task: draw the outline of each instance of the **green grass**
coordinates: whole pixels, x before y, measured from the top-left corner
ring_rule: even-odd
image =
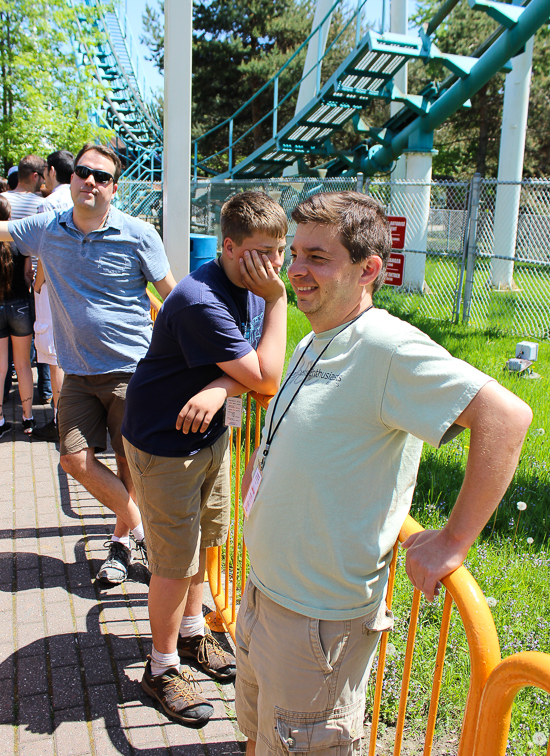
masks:
[[[550,653],[550,590],[550,547],[548,541],[550,518],[550,393],[548,387],[550,372],[550,343],[541,343],[536,368],[542,380],[530,380],[509,374],[504,368],[505,360],[514,355],[517,337],[503,334],[500,330],[458,326],[410,313],[404,316],[452,353],[495,378],[531,406],[534,417],[515,476],[497,511],[471,550],[466,564],[486,596],[497,601],[492,611],[504,657],[521,650],[537,650]],[[411,513],[424,527],[441,528],[451,510],[461,485],[468,453],[469,433],[465,432],[439,450],[424,446]],[[422,601],[407,721],[408,733],[420,733],[425,726],[443,601],[441,596],[432,606]],[[459,730],[469,681],[469,660],[465,636],[458,612],[454,611],[450,629],[437,729],[438,736]],[[392,655],[388,658],[382,717],[383,724],[393,726],[396,720],[412,590],[404,569],[404,553],[400,551],[394,603],[398,623],[390,639]],[[549,696],[535,689],[526,689],[517,698],[513,713],[508,752],[512,756],[546,753],[545,747],[533,745],[532,735],[542,732],[547,736],[550,729]],[[289,305],[287,358],[295,345],[310,329],[308,320],[294,306]],[[395,314],[400,314],[399,299],[396,306],[386,301]],[[520,514],[517,502],[524,501],[528,508]]]
[[[407,318],[453,354],[492,376],[531,406],[535,415],[515,476],[496,513],[470,551],[466,564],[486,596],[497,601],[492,611],[504,657],[521,650],[550,651],[550,620],[547,612],[550,596],[550,549],[548,541],[550,519],[550,398],[547,378],[550,374],[550,344],[541,342],[536,370],[543,376],[541,380],[531,380],[512,375],[503,369],[506,359],[514,355],[517,338],[492,330],[484,330],[425,319],[417,315]],[[411,513],[425,528],[437,528],[444,524],[460,489],[468,452],[469,434],[466,432],[439,450],[424,446]],[[443,601],[442,597],[432,606],[422,602],[407,726],[413,731],[420,731],[427,714],[439,620]],[[447,657],[438,720],[439,734],[459,729],[469,678],[469,662],[464,633],[458,613],[454,611],[447,649]],[[532,743],[534,733],[548,734],[550,727],[549,697],[537,689],[525,689],[517,698],[513,713],[508,752],[514,756],[545,753],[547,748]],[[400,552],[395,595],[395,609],[399,619],[390,641],[395,652],[389,658],[382,720],[389,725],[395,722],[412,590],[403,567],[405,554]],[[528,505],[521,514],[516,506],[520,500]]]

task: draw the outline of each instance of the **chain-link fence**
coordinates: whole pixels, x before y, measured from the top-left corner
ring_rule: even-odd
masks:
[[[390,215],[407,217],[402,283],[398,286],[385,286],[377,295],[377,304],[400,314],[415,313],[428,318],[470,323],[478,327],[550,340],[550,180],[505,183],[476,176],[469,182],[441,181],[430,182],[372,179],[365,181],[360,177],[322,178],[299,177],[231,182],[200,180],[191,183],[191,232],[217,235],[221,247],[220,213],[223,203],[234,193],[250,189],[265,191],[280,203],[289,218],[288,249],[295,230],[290,214],[299,202],[314,193],[350,189],[362,191],[378,199]],[[120,181],[118,204],[125,211],[150,221],[162,232],[162,190],[159,183]]]

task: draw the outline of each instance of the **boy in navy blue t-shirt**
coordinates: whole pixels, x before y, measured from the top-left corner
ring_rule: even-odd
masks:
[[[206,548],[226,542],[230,511],[228,431],[224,425],[222,408],[226,398],[252,389],[268,395],[277,391],[282,374],[286,341],[286,292],[278,273],[284,260],[287,226],[285,211],[267,195],[259,192],[245,192],[228,199],[221,211],[222,255],[180,281],[165,302],[158,315],[147,355],[138,365],[128,387],[122,432],[126,454],[144,523],[150,571],[149,609],[153,646],[141,686],[162,705],[166,712],[184,724],[201,727],[210,717],[214,708],[195,692],[191,674],[179,671],[180,659],[195,659],[211,674],[222,681],[235,677],[235,662],[205,630],[202,609],[202,595]]]

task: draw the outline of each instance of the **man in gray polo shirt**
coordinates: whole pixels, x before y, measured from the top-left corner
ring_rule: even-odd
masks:
[[[0,224],[0,241],[14,241],[24,255],[35,254],[42,262],[49,291],[58,361],[65,374],[58,415],[61,465],[99,501],[115,513],[117,520],[108,555],[98,574],[99,579],[118,584],[125,579],[131,558],[129,535],[131,531],[137,544],[144,546],[143,530],[120,433],[127,384],[139,360],[145,356],[151,336],[150,306],[146,291],[147,280],[153,282],[160,295],[165,299],[175,284],[160,237],[152,226],[111,206],[121,168],[120,159],[110,148],[87,143],[76,157],[71,189],[74,208],[60,212],[50,212]],[[95,452],[106,448],[108,429],[117,462],[117,475],[95,458]]]

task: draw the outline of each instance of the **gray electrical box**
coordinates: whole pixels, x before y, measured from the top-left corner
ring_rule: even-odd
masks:
[[[538,343],[524,341],[520,342],[516,345],[515,357],[519,358],[532,361],[536,361],[538,357]]]

